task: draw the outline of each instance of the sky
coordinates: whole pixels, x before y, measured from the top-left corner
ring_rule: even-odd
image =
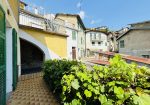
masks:
[[[58,13],[62,13],[79,14],[81,17],[84,23],[87,28],[92,28],[96,27],[105,26],[109,27],[110,30],[118,30],[124,27],[128,26],[128,24],[138,22],[150,20],[150,0],[21,0],[28,4],[44,8],[44,9],[46,12],[47,13],[54,13],[54,14]]]

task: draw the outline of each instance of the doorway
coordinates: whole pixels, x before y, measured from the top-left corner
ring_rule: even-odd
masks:
[[[44,54],[42,50],[37,46],[25,40],[21,39],[20,38],[21,52],[21,75],[29,74],[33,73],[40,72],[42,68],[42,64],[44,60]]]
[[[72,59],[75,60],[76,60],[76,47],[72,47]]]

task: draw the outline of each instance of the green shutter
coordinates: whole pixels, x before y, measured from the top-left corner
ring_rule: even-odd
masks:
[[[2,8],[1,7],[0,5],[0,105],[5,105],[6,103],[6,51],[5,47],[6,49],[5,42],[6,44],[5,37],[5,32],[6,28],[5,23],[5,14]]]
[[[14,28],[12,34],[13,32],[12,36],[13,35],[12,39],[13,37],[13,42],[12,40],[13,44],[12,42],[13,52],[13,62],[12,60],[13,64],[13,90],[15,90],[17,85],[18,79],[18,73],[17,60],[17,33],[15,29]]]

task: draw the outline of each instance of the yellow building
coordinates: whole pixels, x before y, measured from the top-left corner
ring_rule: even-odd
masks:
[[[17,84],[18,80],[18,77],[23,74],[32,73],[35,69],[34,73],[37,69],[41,71],[41,65],[44,60],[51,59],[57,59],[66,58],[67,56],[67,37],[68,37],[65,32],[61,27],[56,24],[51,24],[50,26],[50,21],[47,19],[42,15],[38,14],[38,10],[34,13],[31,12],[26,10],[27,3],[21,2],[20,4],[19,0],[0,0],[0,105],[4,105],[6,104],[6,100],[10,97],[11,92],[16,89]]]

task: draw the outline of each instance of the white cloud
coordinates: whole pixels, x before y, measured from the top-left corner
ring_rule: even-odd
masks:
[[[78,13],[83,20],[85,17],[85,11],[81,11]]]
[[[96,24],[103,22],[102,21],[102,19],[97,19],[99,20],[91,20],[90,24],[93,24],[91,25]]]
[[[79,1],[77,4],[77,8],[80,8],[81,7],[81,3]]]

